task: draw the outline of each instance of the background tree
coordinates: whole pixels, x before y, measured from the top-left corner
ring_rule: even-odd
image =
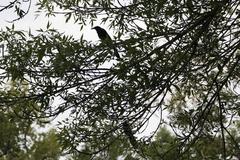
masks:
[[[34,160],[46,159],[53,160],[58,160],[61,156],[65,156],[64,151],[63,152],[60,145],[58,142],[57,134],[55,130],[51,130],[46,133],[41,134],[38,139],[35,140],[34,143],[31,148],[31,152],[28,155],[29,159]]]
[[[31,101],[27,101],[26,103],[15,104],[7,106],[1,105],[0,114],[0,120],[1,118],[0,125],[1,129],[0,134],[1,139],[0,142],[0,159],[2,160],[15,159],[25,159],[27,158],[27,154],[30,148],[31,142],[34,139],[35,135],[33,131],[33,123],[38,121],[36,121],[32,120],[29,116],[27,119],[27,113],[31,110],[30,106],[34,105]],[[13,82],[6,86],[5,87],[4,91],[1,91],[1,95],[6,95],[10,97],[19,95],[18,96],[22,95],[26,92],[27,88],[24,84],[24,82],[22,83]],[[26,116],[26,119],[22,118]]]
[[[40,126],[43,128],[45,126],[42,119],[35,119],[31,118],[31,115],[38,114],[37,112],[34,112],[32,108],[36,108],[39,106],[30,101],[18,103],[13,103],[8,106],[1,106],[0,113],[0,129],[1,127],[0,136],[0,160],[27,160],[54,159],[59,159],[60,156],[64,156],[64,151],[61,150],[60,144],[57,140],[57,134],[55,130],[51,130],[46,133],[40,133],[40,131],[36,131],[36,128]],[[15,96],[23,96],[28,90],[26,82],[12,82],[7,86],[5,86],[5,90],[0,92],[3,96],[5,93],[8,97]]]
[[[146,157],[147,150],[142,145],[146,141],[140,138],[137,143],[135,134],[144,126],[155,113],[164,111],[168,112],[168,117],[160,117],[157,123],[169,126],[175,134],[178,144],[173,150],[180,159],[193,157],[195,153],[191,152],[196,144],[203,146],[207,144],[204,138],[220,137],[219,157],[225,158],[233,156],[239,157],[239,146],[235,136],[229,131],[229,127],[235,126],[233,122],[239,119],[239,62],[240,58],[239,47],[239,1],[235,0],[208,1],[180,0],[161,1],[155,0],[125,1],[91,1],[85,0],[63,1],[55,0],[47,1],[43,0],[38,3],[39,10],[45,11],[47,15],[64,14],[67,22],[71,18],[82,28],[87,25],[93,24],[98,17],[110,27],[115,33],[114,43],[118,49],[122,60],[115,61],[113,56],[109,56],[109,47],[90,43],[82,38],[78,40],[60,33],[48,25],[46,30],[39,30],[37,36],[27,32],[17,31],[13,27],[1,32],[0,41],[7,43],[6,50],[7,55],[1,57],[0,64],[2,71],[0,81],[3,83],[10,78],[14,80],[25,80],[30,84],[28,94],[11,96],[5,94],[1,95],[1,103],[5,105],[33,101],[39,105],[30,115],[35,118],[54,117],[71,109],[69,118],[59,123],[61,143],[70,153],[77,152],[82,153],[81,143],[90,143],[91,147],[88,154],[101,154],[119,139],[126,139],[139,156]],[[235,145],[235,151],[227,152],[228,145]],[[61,104],[55,107],[52,102],[56,99],[60,99]],[[112,66],[104,67],[107,61],[112,61]]]

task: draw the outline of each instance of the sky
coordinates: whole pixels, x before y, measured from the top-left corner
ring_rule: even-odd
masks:
[[[80,38],[81,34],[83,34],[85,40],[94,41],[98,40],[97,33],[96,35],[95,30],[91,30],[92,26],[85,26],[81,32],[78,24],[74,24],[71,20],[67,23],[65,23],[65,19],[63,15],[57,15],[54,17],[49,17],[51,18],[46,17],[44,13],[37,13],[37,7],[35,6],[36,0],[32,0],[32,3],[29,12],[26,16],[21,19],[14,22],[10,22],[17,18],[16,14],[14,12],[13,14],[13,9],[5,10],[1,12],[0,13],[0,28],[5,28],[6,26],[10,27],[13,23],[15,27],[15,28],[19,30],[23,30],[28,31],[30,27],[33,34],[35,30],[41,29],[39,28],[46,29],[47,24],[49,20],[50,21],[52,27],[58,30],[58,31],[67,35],[73,35],[76,39]],[[2,2],[0,2],[0,7],[3,6],[7,5],[11,0],[5,0]],[[24,9],[28,7],[29,2],[23,2],[23,4],[26,3],[23,7]],[[96,21],[96,25],[100,25],[97,23]]]

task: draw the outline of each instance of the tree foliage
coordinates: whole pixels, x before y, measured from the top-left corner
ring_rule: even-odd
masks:
[[[29,115],[33,114],[37,115],[39,113],[33,113],[32,107],[37,108],[37,104],[35,104],[31,101],[25,101],[27,102],[15,103],[9,104],[9,106],[1,106],[0,115],[0,129],[1,127],[0,136],[0,160],[28,160],[51,159],[57,159],[65,153],[61,149],[60,144],[57,139],[57,133],[53,130],[48,131],[50,132],[40,134],[39,131],[34,130],[38,126],[46,126],[43,124],[41,119],[34,119]],[[21,96],[26,93],[28,89],[26,83],[27,82],[13,82],[6,86],[5,87],[5,92],[1,91],[1,94],[5,94],[10,97],[13,96]]]
[[[203,1],[187,0],[174,0],[166,1],[150,0],[128,1],[74,0],[68,1],[64,0],[40,0],[38,4],[39,10],[45,11],[48,16],[59,14],[65,14],[67,23],[71,18],[78,24],[80,29],[93,23],[98,19],[115,32],[114,42],[121,55],[121,60],[115,60],[110,48],[103,44],[98,45],[83,39],[75,39],[71,36],[67,36],[48,26],[46,30],[39,29],[37,36],[27,32],[14,30],[14,26],[1,31],[0,41],[6,45],[5,55],[1,56],[0,63],[2,72],[0,78],[2,84],[6,83],[9,79],[28,82],[29,87],[26,94],[12,95],[1,93],[1,105],[5,106],[33,102],[39,106],[32,106],[28,114],[35,119],[50,117],[55,117],[70,110],[69,118],[59,123],[61,144],[69,153],[88,154],[92,155],[103,154],[111,146],[120,140],[129,142],[130,146],[119,146],[133,149],[138,156],[145,157],[148,151],[142,146],[148,141],[143,139],[136,139],[135,134],[148,123],[149,119],[158,113],[168,112],[168,117],[161,116],[158,120],[159,126],[164,124],[171,128],[175,135],[174,140],[167,133],[165,137],[169,142],[161,154],[161,159],[167,159],[164,155],[173,156],[168,153],[175,153],[178,158],[192,157],[198,153],[192,152],[197,144],[203,147],[207,146],[211,138],[219,140],[212,146],[221,146],[217,156],[224,158],[235,156],[239,157],[240,149],[236,137],[229,128],[235,126],[235,121],[239,119],[239,72],[240,67],[239,38],[239,0],[207,0]],[[80,144],[90,144],[89,148],[83,149]],[[228,145],[233,146],[233,150],[228,150]],[[210,149],[203,154],[211,154]],[[54,105],[57,98],[59,105]],[[110,61],[112,65],[105,66]]]

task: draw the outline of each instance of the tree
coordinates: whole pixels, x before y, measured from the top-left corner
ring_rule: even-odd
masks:
[[[31,110],[31,105],[35,105],[29,101],[25,103],[8,105],[8,106],[1,105],[0,114],[0,125],[1,129],[0,134],[0,159],[2,160],[19,159],[19,160],[27,158],[26,154],[29,150],[31,142],[34,138],[35,134],[34,135],[32,124],[38,122],[33,120],[29,117],[27,117],[27,113]],[[1,95],[6,95],[10,97],[12,96],[21,95],[25,93],[27,89],[23,82],[21,83],[13,82],[8,85],[9,87],[5,86],[5,87],[4,91],[1,91]],[[26,119],[22,118],[26,116]]]
[[[156,136],[153,141],[149,144],[144,146],[146,148],[148,159],[162,159],[167,160],[178,159],[178,148],[176,148],[180,145],[181,141],[167,129],[165,127],[161,128],[160,128],[156,135]],[[219,134],[214,136],[207,136],[203,137],[203,136],[198,139],[197,142],[192,145],[190,150],[184,155],[182,159],[200,160],[205,159],[223,159],[222,154],[222,150],[218,148],[220,147],[222,142],[222,138]],[[236,154],[238,149],[232,141],[232,138],[234,138],[238,144],[239,142],[239,135],[236,134],[236,131],[240,129],[238,127],[234,129],[233,128],[229,129],[229,131],[233,137],[227,136],[226,137],[226,151],[228,159],[240,158]]]
[[[161,117],[157,123],[169,126],[175,134],[178,141],[177,152],[178,159],[195,155],[191,151],[195,144],[204,146],[208,143],[200,143],[202,138],[206,137],[210,138],[216,136],[220,139],[219,156],[224,159],[233,155],[239,157],[240,149],[236,139],[229,130],[229,127],[234,127],[234,121],[239,118],[239,62],[240,58],[239,47],[239,1],[235,0],[208,1],[180,0],[161,1],[155,0],[145,0],[124,2],[87,0],[62,1],[56,0],[47,1],[43,0],[38,3],[39,10],[45,11],[48,16],[59,14],[65,14],[67,23],[71,18],[82,28],[93,23],[98,17],[114,31],[116,36],[113,40],[121,55],[121,60],[114,61],[108,46],[90,43],[82,38],[78,40],[60,33],[48,25],[46,30],[39,30],[38,36],[27,32],[17,31],[13,27],[1,32],[0,40],[7,44],[7,55],[1,57],[0,66],[3,71],[0,80],[3,84],[8,79],[28,81],[30,86],[27,94],[23,96],[15,96],[1,95],[1,104],[17,103],[31,101],[40,104],[40,108],[34,108],[39,114],[31,115],[35,118],[54,117],[71,109],[70,117],[60,124],[62,145],[71,152],[83,152],[80,143],[91,143],[91,148],[88,154],[100,154],[119,139],[126,139],[138,154],[144,158],[146,154],[141,139],[135,144],[134,136],[149,120],[158,111],[168,111],[168,117]],[[228,136],[235,149],[230,155],[227,149],[227,140]],[[52,102],[57,98],[61,100],[61,104],[53,107]],[[104,67],[104,62],[113,61],[111,67]],[[127,130],[123,125],[127,123]]]
[[[31,148],[31,152],[28,155],[29,159],[34,160],[44,159],[53,160],[57,160],[61,157],[59,156],[64,156],[64,151],[61,150],[61,147],[59,143],[58,142],[57,134],[55,130],[51,130],[46,133],[40,135],[37,141],[36,139],[35,141]]]
[[[62,151],[60,146],[57,140],[57,134],[55,130],[51,130],[46,133],[40,133],[34,129],[40,126],[45,127],[42,119],[35,119],[31,118],[31,115],[36,115],[39,113],[34,112],[32,108],[36,108],[39,106],[31,101],[26,101],[19,104],[13,103],[8,106],[1,106],[0,113],[0,129],[1,127],[0,136],[0,160],[31,160],[47,159],[58,159],[59,157],[64,155],[64,151]],[[7,95],[8,97],[15,96],[22,96],[26,93],[28,89],[25,81],[22,82],[16,81],[11,83],[7,86],[5,86],[5,90],[0,92],[3,95]]]

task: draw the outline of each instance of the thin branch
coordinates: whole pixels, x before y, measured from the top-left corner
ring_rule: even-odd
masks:
[[[2,11],[13,7],[13,5],[19,0],[15,0],[11,2],[10,1],[9,5],[5,6],[0,6],[1,7],[3,8],[1,9],[0,10],[1,13]]]
[[[223,102],[222,104],[220,94],[218,91],[217,95],[219,108],[219,121],[221,129],[222,139],[223,155],[223,159],[226,160],[226,143],[225,139],[224,130],[225,127],[223,122],[223,118],[224,118],[222,110],[224,109],[223,106]],[[219,87],[218,82],[217,81],[216,83],[217,91]]]

